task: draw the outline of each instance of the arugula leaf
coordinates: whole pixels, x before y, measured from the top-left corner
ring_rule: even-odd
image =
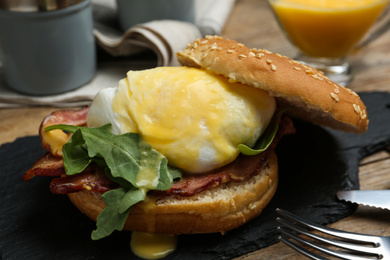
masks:
[[[166,158],[141,139],[139,135],[135,133],[128,133],[120,135],[115,135],[110,132],[111,125],[110,124],[97,128],[91,128],[68,125],[55,125],[45,128],[46,131],[57,129],[73,133],[72,137],[63,147],[63,157],[67,176],[82,172],[90,163],[94,162],[104,169],[107,176],[112,180],[120,184],[121,188],[108,191],[103,194],[102,198],[106,204],[105,208],[100,214],[97,219],[97,229],[93,231],[91,237],[95,240],[108,236],[115,230],[122,230],[130,209],[135,204],[145,199],[147,191],[152,190],[166,190],[170,188],[174,180],[181,177],[181,173],[178,170],[168,167],[168,162]]]
[[[138,202],[145,200],[146,195],[147,191],[143,189],[131,189],[127,191],[127,192],[123,197],[120,204],[118,209],[120,214],[124,213],[125,212],[130,209],[130,207],[137,203]]]
[[[97,224],[96,222],[97,229],[92,232],[91,237],[94,241],[105,237],[110,235],[114,230],[118,230],[118,231],[122,230],[125,222],[128,216],[130,208],[120,214],[119,209],[123,197],[127,194],[128,190],[125,188],[118,188],[105,192],[102,196],[103,201],[106,203],[106,207],[104,209],[97,218]]]
[[[281,110],[277,113],[274,114],[266,130],[261,137],[260,137],[252,148],[249,147],[244,144],[240,144],[238,145],[238,149],[242,154],[247,155],[255,155],[259,154],[264,151],[269,147],[273,140],[278,130],[279,126],[279,122],[282,116],[289,108],[288,108]]]

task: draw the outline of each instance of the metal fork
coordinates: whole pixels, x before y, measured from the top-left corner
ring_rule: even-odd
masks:
[[[280,224],[277,228],[281,234],[279,240],[306,256],[312,259],[319,259],[323,260],[328,259],[322,255],[329,255],[341,259],[359,260],[376,259],[390,259],[390,236],[377,236],[347,232],[321,226],[309,221],[305,220],[286,211],[281,209],[276,209],[277,213],[281,216],[276,219]],[[325,234],[325,236],[312,233],[313,230]],[[340,250],[329,249],[329,245],[342,249]],[[316,253],[316,251],[321,253]]]

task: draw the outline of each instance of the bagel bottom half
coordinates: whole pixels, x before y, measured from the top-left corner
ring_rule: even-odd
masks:
[[[257,169],[257,175],[246,181],[240,182],[229,182],[190,197],[174,196],[164,196],[160,197],[148,196],[146,201],[137,204],[131,208],[129,215],[124,228],[125,230],[154,233],[177,234],[186,234],[224,232],[237,228],[260,214],[264,208],[270,201],[276,191],[278,182],[278,167],[276,154],[273,152],[268,161],[262,168]],[[101,198],[101,193],[89,191],[82,191],[68,194],[71,201],[79,210],[94,221],[104,208],[105,204]]]

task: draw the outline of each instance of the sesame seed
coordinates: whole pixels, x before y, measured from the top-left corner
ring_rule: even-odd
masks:
[[[333,91],[337,94],[339,93],[339,89],[337,88]]]
[[[282,55],[277,53],[276,56],[279,56],[277,57],[283,58],[283,56]]]
[[[244,47],[245,45],[241,43],[236,44],[240,47]]]
[[[220,51],[222,50],[222,47],[218,47],[217,50]]]
[[[366,111],[361,109],[359,105],[355,104],[353,104],[354,111],[359,115],[361,119],[365,119],[367,116]]]
[[[214,45],[210,48],[213,50],[215,50],[219,47],[215,45]]]
[[[229,49],[227,52],[227,53],[231,54],[235,51],[230,49]]]
[[[257,53],[256,56],[256,58],[260,59],[265,55],[262,53]]]
[[[356,113],[360,114],[361,110],[359,105],[355,104],[353,104],[353,107]]]
[[[203,44],[206,44],[208,41],[209,40],[204,40],[199,43]]]
[[[268,59],[266,61],[267,64],[271,64],[272,62],[272,60]]]
[[[338,95],[332,92],[331,91],[330,95],[337,103],[339,100],[339,99]]]
[[[246,58],[247,56],[243,54],[240,54],[239,57],[242,58]]]
[[[350,94],[355,96],[358,97],[358,94],[350,89],[346,88],[346,89]]]
[[[249,52],[249,56],[251,56],[255,57],[255,53],[251,51]]]
[[[275,65],[273,63],[271,66],[271,70],[274,71],[278,70],[277,69]]]
[[[311,69],[307,69],[304,71],[308,74],[314,74],[314,73]]]
[[[295,70],[300,71],[301,71],[301,68],[297,67],[294,67]]]
[[[365,119],[367,116],[366,112],[365,111],[361,111],[363,112],[360,114],[361,119]]]

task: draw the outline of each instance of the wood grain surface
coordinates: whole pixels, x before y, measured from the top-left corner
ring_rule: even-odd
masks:
[[[275,20],[266,0],[238,0],[222,33],[224,37],[233,39],[255,48],[264,48],[293,58],[297,51],[288,41],[279,28]],[[350,58],[354,69],[355,78],[349,87],[355,91],[360,92],[376,90],[390,92],[390,30],[369,45],[358,51]],[[44,117],[57,108],[49,107],[31,107],[25,108],[0,109],[0,144],[12,141],[19,137],[37,135],[39,125]],[[351,216],[328,226],[344,230],[379,235],[390,235],[390,211],[377,209],[363,206],[359,206],[358,210]],[[390,154],[386,151],[382,151],[360,161],[359,174],[361,189],[390,189]],[[279,243],[237,258],[241,260],[248,259],[306,259],[283,244]]]

